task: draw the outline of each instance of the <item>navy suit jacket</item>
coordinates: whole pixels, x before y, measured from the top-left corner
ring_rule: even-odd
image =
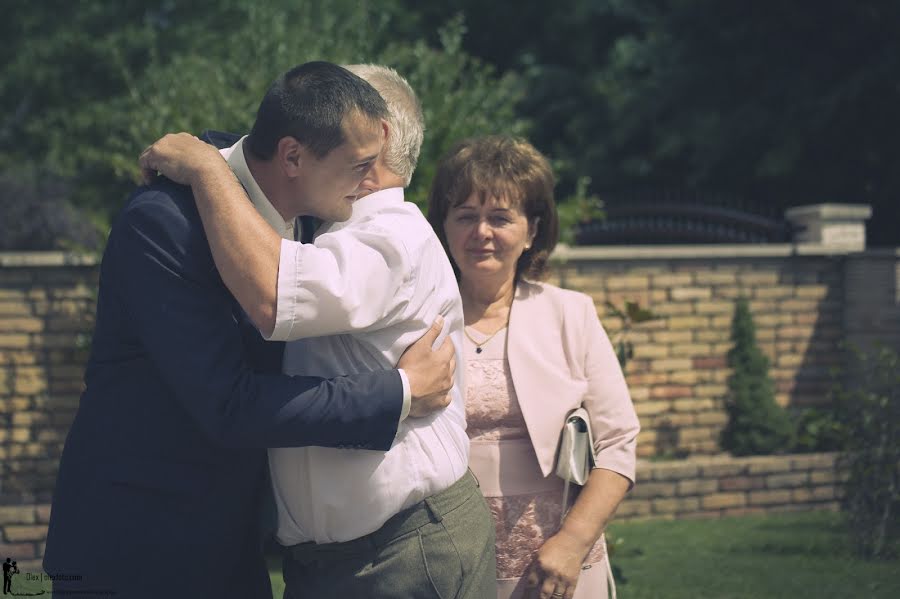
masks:
[[[96,325],[84,392],[63,451],[54,495],[44,563],[47,573],[81,577],[80,581],[57,584],[57,588],[116,592],[118,597],[270,597],[271,591],[261,549],[258,508],[266,485],[266,447],[318,445],[388,450],[394,438],[402,404],[402,384],[398,371],[375,372],[331,380],[280,375],[282,344],[265,343],[219,278],[190,189],[163,179],[135,192],[113,226],[101,266]]]

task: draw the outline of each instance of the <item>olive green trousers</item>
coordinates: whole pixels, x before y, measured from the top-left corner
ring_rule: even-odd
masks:
[[[414,599],[494,599],[496,595],[496,569],[494,524],[488,507],[471,472],[467,473],[450,487],[395,515],[378,530],[366,536],[343,543],[322,544],[306,543],[284,548],[283,574],[286,586],[283,599],[328,598]]]

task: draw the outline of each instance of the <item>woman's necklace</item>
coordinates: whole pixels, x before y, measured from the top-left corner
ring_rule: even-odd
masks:
[[[468,326],[464,326],[463,331],[465,335],[476,347],[476,354],[481,354],[483,351],[483,347],[501,331],[508,327],[510,318],[512,300],[513,296],[509,296],[509,302],[506,308],[506,316],[504,324],[483,340],[480,343],[473,338],[467,331]]]
[[[479,343],[473,338],[469,334],[467,330],[468,326],[464,326],[463,330],[465,335],[476,347],[475,351],[478,354],[482,353],[484,344],[486,344],[501,331],[508,326],[508,318],[506,322],[493,333],[485,339]]]

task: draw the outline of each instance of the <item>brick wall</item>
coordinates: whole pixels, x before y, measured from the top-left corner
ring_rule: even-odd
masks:
[[[809,454],[805,455],[734,457],[726,456],[701,456],[685,460],[654,462],[641,461],[638,465],[638,483],[617,511],[616,520],[648,518],[711,518],[773,512],[822,509],[837,510],[842,477],[835,464],[835,454]]]
[[[43,555],[50,512],[50,504],[33,504],[29,502],[18,505],[0,505],[0,533],[2,537],[0,541],[0,559],[4,560],[9,557],[17,561],[17,565],[22,572],[40,572],[40,559]]]
[[[880,339],[900,349],[900,253],[896,250],[850,253],[819,246],[767,246],[563,248],[557,253],[551,282],[591,294],[607,329],[614,338],[622,323],[605,316],[604,301],[638,300],[662,317],[637,328],[631,335],[636,355],[628,366],[627,377],[643,427],[638,446],[641,457],[687,453],[694,456],[688,461],[641,462],[638,487],[620,509],[620,517],[704,517],[776,509],[835,508],[833,457],[807,456],[732,459],[716,455],[718,434],[725,423],[722,399],[728,374],[725,364],[734,299],[743,293],[750,298],[760,344],[771,360],[778,401],[791,407],[822,403],[830,381],[828,370],[842,361],[838,343],[844,339],[868,345]],[[78,402],[97,285],[97,266],[93,259],[65,254],[0,254],[0,552],[15,556],[22,566],[40,558],[60,451]]]
[[[731,347],[730,328],[735,299],[742,295],[749,299],[759,345],[768,358],[779,404],[797,408],[823,404],[834,380],[831,371],[842,363],[842,341],[870,344],[877,338],[900,349],[900,292],[897,281],[900,257],[896,251],[859,253],[849,256],[821,246],[770,245],[766,246],[649,247],[639,248],[573,248],[557,253],[558,263],[549,282],[588,293],[595,299],[602,322],[615,340],[623,323],[607,314],[606,300],[620,306],[627,300],[635,300],[661,318],[635,327],[629,336],[635,347],[626,375],[642,426],[637,448],[640,456],[718,454],[718,438],[727,420],[723,405],[729,371],[726,366],[727,353]]]
[[[85,347],[92,321],[97,277],[93,260],[56,254],[4,254],[0,269],[0,505],[21,502],[47,503],[51,496],[63,442],[78,402],[86,357]]]
[[[94,259],[56,254],[2,254],[0,258],[0,556],[15,558],[21,571],[38,571],[50,513],[50,501],[63,442],[78,402],[93,311],[97,278]]]

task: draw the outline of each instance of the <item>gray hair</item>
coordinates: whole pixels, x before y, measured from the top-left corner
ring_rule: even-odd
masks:
[[[403,179],[405,187],[409,185],[418,160],[424,136],[424,116],[419,102],[413,90],[407,81],[392,68],[371,64],[345,65],[345,68],[366,81],[378,91],[388,106],[388,119],[389,135],[385,150],[384,157],[387,168]]]

